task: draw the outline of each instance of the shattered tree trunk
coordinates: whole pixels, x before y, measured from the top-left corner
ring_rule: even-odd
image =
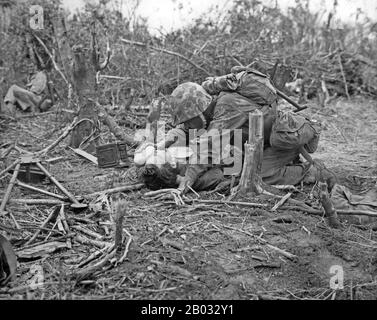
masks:
[[[257,195],[262,193],[264,189],[262,180],[260,176],[261,169],[263,156],[263,113],[259,110],[257,110],[252,113],[249,113],[249,141],[244,146],[245,152],[243,168],[239,184],[239,190],[240,194],[245,194],[250,192]]]
[[[88,140],[92,139],[94,143],[89,144],[87,151],[92,153],[95,151],[95,139],[92,137],[97,134],[99,120],[109,127],[110,131],[120,140],[125,142],[129,145],[135,144],[132,136],[125,134],[115,121],[98,102],[100,94],[97,83],[97,72],[106,68],[109,61],[111,53],[108,40],[107,43],[107,57],[101,64],[99,60],[99,52],[97,42],[95,21],[91,26],[91,35],[92,35],[90,52],[89,57],[86,53],[88,50],[81,45],[76,45],[71,48],[69,44],[68,34],[63,14],[59,13],[57,17],[53,20],[55,36],[57,40],[60,56],[64,69],[67,78],[78,98],[79,107],[78,114],[78,120],[87,119],[90,121],[83,121],[73,130],[70,145],[74,148],[78,148]]]

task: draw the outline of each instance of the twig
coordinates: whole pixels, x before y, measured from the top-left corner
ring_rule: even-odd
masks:
[[[124,261],[127,256],[129,249],[129,247],[133,239],[132,235],[125,229],[123,229],[127,234],[129,237],[129,238],[126,245],[125,250],[122,256],[119,260],[118,262],[121,263]]]
[[[96,192],[90,194],[85,196],[86,197],[91,197],[100,195],[109,194],[120,192],[130,191],[142,189],[145,185],[142,183],[138,183],[140,184],[128,185],[119,187]]]
[[[338,55],[338,59],[339,63],[342,76],[345,89],[346,95],[347,95],[347,99],[350,100],[350,96],[349,93],[346,79],[343,67],[341,60],[341,55],[339,51]]]
[[[85,228],[79,225],[76,225],[72,226],[72,228],[78,231],[80,231],[86,235],[90,236],[96,239],[102,241],[104,237],[101,235],[91,230]]]
[[[292,193],[290,192],[289,192],[279,200],[274,206],[271,210],[273,212],[274,212],[281,206],[285,203],[287,199],[291,197]]]
[[[33,35],[38,41],[42,46],[50,58],[53,64],[56,71],[60,74],[62,78],[68,86],[69,83],[65,76],[59,68],[53,57],[51,53],[47,47],[44,43],[38,36],[33,33],[32,33]]]
[[[204,203],[213,204],[221,204],[238,205],[252,207],[261,207],[261,208],[269,206],[267,204],[255,203],[244,202],[232,201],[214,200],[205,200],[193,199],[192,202]]]
[[[38,199],[10,199],[9,202],[12,203],[20,204],[39,205],[37,204],[46,205],[56,205],[69,204],[69,202],[65,202],[57,200]]]
[[[63,227],[66,233],[68,234],[70,233],[70,229],[67,221],[65,216],[64,209],[64,205],[61,205],[60,211],[59,213]],[[72,243],[70,238],[68,238],[67,241],[67,245],[70,250],[72,247]]]
[[[262,242],[264,244],[271,249],[275,250],[289,259],[294,260],[298,258],[297,256],[279,248],[270,244],[265,240],[248,232],[241,229],[237,229],[226,225],[224,225],[224,227],[229,229],[237,231],[241,233],[243,233],[252,237],[258,241]]]
[[[77,241],[83,244],[89,245],[93,245],[100,248],[104,248],[104,247],[108,246],[108,242],[101,241],[95,240],[90,239],[77,234],[75,238]]]
[[[83,119],[77,122],[78,117],[75,117],[71,124],[68,126],[60,137],[50,145],[42,150],[36,153],[37,155],[41,155],[45,154],[52,149],[62,141],[75,127],[75,126],[79,124]]]
[[[109,249],[109,253],[102,259],[95,264],[87,267],[88,268],[83,269],[78,271],[77,274],[81,276],[85,276],[94,272],[98,269],[102,268],[106,263],[108,261],[114,257],[116,253],[116,249],[115,251],[114,246],[113,244]]]
[[[211,74],[206,70],[201,67],[192,61],[188,58],[178,53],[161,48],[154,47],[144,43],[133,41],[125,39],[121,39],[122,42],[128,44],[140,46],[148,48],[165,53],[171,55],[178,57],[184,60],[196,68],[200,70],[206,74],[207,76],[211,76]]]
[[[59,212],[55,209],[51,210],[51,212],[45,220],[41,225],[40,227],[43,228],[45,228],[51,219],[55,217],[56,218]],[[25,244],[26,246],[30,244],[35,240],[41,231],[43,229],[38,229],[35,233]]]

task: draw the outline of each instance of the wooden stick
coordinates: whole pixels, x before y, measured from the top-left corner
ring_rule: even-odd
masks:
[[[65,231],[68,235],[70,233],[70,229],[67,221],[65,215],[64,209],[64,205],[61,205],[60,211],[59,213],[62,224]],[[71,249],[72,247],[72,242],[70,238],[69,238],[66,240],[68,248]]]
[[[41,225],[40,228],[45,228],[50,220],[55,217],[56,218],[59,213],[59,212],[56,207],[55,209],[51,210],[51,212],[45,220]],[[34,234],[25,244],[25,246],[29,245],[30,243],[34,241],[42,230],[43,229],[38,229]]]
[[[105,265],[107,261],[114,257],[116,253],[116,250],[114,250],[114,246],[111,246],[108,251],[110,252],[103,258],[99,261],[93,265],[91,265],[77,272],[78,275],[84,276],[88,274],[92,273],[97,270],[101,268]]]
[[[171,55],[178,57],[184,60],[199,70],[200,70],[206,74],[207,76],[211,76],[211,74],[206,70],[201,67],[186,57],[178,53],[161,48],[154,47],[144,43],[133,41],[125,39],[121,39],[122,42],[125,43],[140,46],[148,48],[165,53]]]
[[[0,172],[0,176],[2,176],[2,175],[10,170],[18,164],[20,163],[20,159],[15,160],[11,165],[10,165],[6,168]]]
[[[96,192],[90,194],[85,196],[86,197],[91,197],[106,194],[110,194],[120,192],[130,191],[142,189],[145,185],[142,183],[138,183],[140,184],[128,185],[119,187],[105,190]]]
[[[289,259],[294,260],[298,258],[297,256],[279,248],[268,243],[267,240],[263,239],[248,232],[241,229],[237,229],[229,226],[224,225],[224,227],[229,229],[237,231],[243,233],[252,237],[258,241],[262,242],[264,244],[271,249],[276,251],[283,255]]]
[[[125,229],[123,229],[127,234],[129,238],[126,245],[124,252],[122,256],[119,260],[118,262],[121,263],[124,261],[127,256],[127,253],[128,255],[130,245],[133,240],[133,238],[131,234]]]
[[[0,156],[0,159],[4,159],[14,148],[15,147],[15,143],[11,144]],[[1,177],[1,173],[0,175]]]
[[[341,227],[341,225],[338,219],[337,214],[337,213],[327,191],[327,183],[319,182],[320,194],[320,198],[323,209],[324,207],[325,214],[328,220],[330,227],[337,228]]]
[[[109,243],[108,242],[96,240],[90,239],[86,237],[80,236],[82,235],[77,234],[75,238],[75,240],[83,244],[89,245],[93,245],[100,248],[104,248],[104,247],[108,246]]]
[[[290,192],[288,192],[284,197],[279,200],[271,210],[273,212],[274,212],[281,206],[285,203],[287,199],[291,197],[292,193]]]
[[[56,205],[69,204],[68,202],[58,201],[60,200],[41,199],[12,199],[8,202],[13,203],[19,204],[38,205]]]
[[[98,116],[101,120],[110,130],[115,137],[120,140],[123,141],[130,146],[133,146],[138,143],[135,141],[133,137],[125,133],[118,125],[113,118],[109,115],[104,107],[102,107],[99,103],[95,103],[99,111]]]
[[[11,179],[9,183],[5,194],[0,206],[0,215],[2,214],[5,208],[9,198],[14,185],[21,165],[20,163],[17,163],[15,168]],[[17,229],[20,229],[20,227],[16,220],[11,212],[8,212],[14,222]]]
[[[16,180],[16,184],[21,187],[24,188],[41,193],[58,199],[62,201],[65,201],[67,198],[63,196],[49,192],[45,190],[40,189],[36,187],[31,186],[21,182],[21,181]]]
[[[196,202],[200,203],[217,204],[222,204],[237,205],[253,207],[261,207],[261,208],[269,206],[267,204],[255,203],[243,202],[231,201],[213,200],[203,200],[195,199],[191,201],[196,203]]]
[[[41,155],[45,154],[52,149],[57,145],[73,130],[76,125],[80,123],[80,120],[78,123],[77,120],[79,118],[75,117],[71,124],[67,127],[61,136],[49,146],[38,152],[37,151],[37,155]]]
[[[98,240],[102,241],[104,237],[102,235],[95,232],[91,230],[85,228],[79,225],[73,225],[72,228],[78,231],[80,231],[86,235],[90,236]]]
[[[341,60],[341,55],[339,51],[338,55],[338,59],[341,72],[342,76],[345,89],[346,95],[347,95],[347,99],[350,100],[350,96],[349,93],[346,79],[343,67]]]
[[[36,164],[43,172],[59,189],[62,192],[75,204],[80,204],[76,198],[62,185],[58,182],[56,178],[51,175],[41,164],[40,162],[36,162]]]

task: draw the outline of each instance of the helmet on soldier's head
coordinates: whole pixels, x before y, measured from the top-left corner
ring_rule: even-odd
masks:
[[[171,101],[173,121],[173,125],[177,125],[185,122],[199,115],[206,110],[213,98],[207,93],[203,87],[198,84],[191,82],[187,82],[180,85],[172,92],[171,97]]]

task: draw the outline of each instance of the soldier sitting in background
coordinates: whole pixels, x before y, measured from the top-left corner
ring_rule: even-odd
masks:
[[[45,91],[47,86],[47,79],[45,71],[41,68],[36,68],[34,64],[30,63],[28,66],[29,76],[29,81],[27,85],[26,84],[27,89],[21,87],[17,85],[13,85],[9,88],[7,93],[4,99],[4,104],[5,112],[11,115],[15,113],[18,107],[23,111],[39,112],[48,110],[51,106],[52,103],[50,99],[43,99],[42,95]]]

